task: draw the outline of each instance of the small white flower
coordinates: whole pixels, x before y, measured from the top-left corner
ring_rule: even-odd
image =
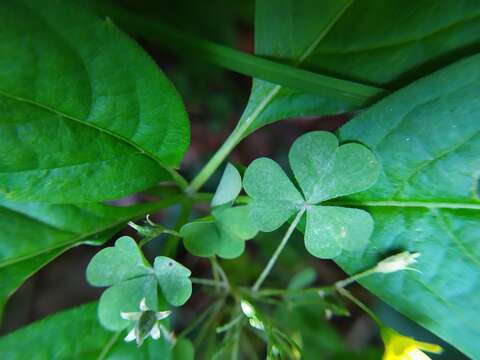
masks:
[[[125,338],[126,343],[136,340],[138,346],[141,346],[144,340],[150,336],[155,340],[160,338],[161,334],[159,323],[157,322],[171,315],[171,311],[162,311],[158,312],[151,310],[147,305],[144,297],[139,304],[140,312],[121,312],[120,315],[123,319],[136,322],[134,326]]]
[[[375,272],[382,273],[390,273],[403,270],[414,270],[419,271],[409,266],[417,262],[416,258],[417,259],[421,254],[417,252],[413,253],[406,251],[401,253],[388,257],[378,263],[375,268]]]

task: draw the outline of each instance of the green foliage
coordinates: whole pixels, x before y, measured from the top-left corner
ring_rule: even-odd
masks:
[[[0,196],[0,224],[3,229],[0,233],[0,294],[0,312],[9,296],[27,279],[48,263],[69,249],[80,244],[98,245],[104,243],[130,219],[143,216],[153,210],[164,207],[156,203],[132,206],[123,208],[98,204],[66,205],[54,205],[38,203],[23,203],[13,202]]]
[[[12,0],[0,4],[0,21],[3,25],[0,52],[0,139],[3,149],[1,158],[0,191],[10,199],[56,203],[90,202],[122,197],[152,186],[159,181],[176,177],[173,167],[178,166],[189,143],[189,130],[187,118],[183,105],[176,91],[150,58],[134,43],[122,34],[110,20],[100,20],[71,1]]]
[[[141,300],[145,297],[148,308],[159,311],[164,306],[159,305],[158,286],[164,298],[173,306],[181,306],[188,300],[192,292],[192,285],[189,278],[191,273],[188,269],[174,260],[166,257],[156,257],[153,269],[143,256],[142,252],[132,238],[125,236],[117,240],[114,247],[109,247],[102,250],[92,259],[87,269],[87,279],[93,286],[110,286],[101,296],[98,309],[99,319],[102,325],[111,330],[121,330],[129,326],[129,321],[124,319],[119,315],[123,312],[133,312],[138,311]]]
[[[250,205],[252,221],[263,231],[272,231],[278,228],[296,213],[306,211],[305,246],[312,255],[322,258],[332,258],[339,255],[344,250],[348,251],[361,250],[367,243],[373,229],[373,221],[368,213],[363,210],[329,206],[320,206],[319,203],[334,198],[366,190],[374,184],[378,176],[379,166],[372,152],[360,144],[347,144],[339,147],[337,138],[328,132],[311,132],[297,139],[291,148],[289,155],[290,165],[304,195],[299,192],[277,163],[267,158],[258,159],[251,163],[245,172],[244,185],[247,194],[253,198]]]
[[[254,238],[258,232],[258,228],[251,220],[249,214],[249,209],[246,205],[229,208],[220,208],[213,210],[212,217],[201,219],[184,225],[180,231],[180,234],[183,238],[186,249],[192,254],[196,256],[209,257],[216,255],[226,259],[230,259],[238,257],[245,251],[245,241]]]
[[[103,245],[130,221],[146,218],[143,223],[129,223],[141,238],[140,244],[127,235],[95,254],[86,271],[89,284],[106,288],[98,304],[88,304],[41,320],[0,339],[0,356],[10,359],[133,359],[254,358],[263,344],[268,359],[287,358],[371,359],[380,357],[375,350],[352,353],[327,321],[330,317],[350,315],[341,295],[355,303],[384,329],[383,322],[345,287],[356,280],[384,301],[473,358],[480,358],[478,314],[480,273],[479,225],[480,221],[480,53],[480,4],[475,0],[416,1],[415,7],[400,0],[256,0],[254,56],[197,37],[201,34],[234,44],[235,19],[246,17],[233,9],[248,10],[250,2],[227,6],[220,1],[204,4],[186,0],[164,10],[167,2],[131,1],[140,12],[133,14],[108,1],[36,0],[0,1],[0,226],[0,312],[13,292],[34,273],[67,250],[80,244]],[[176,90],[149,56],[105,17],[98,17],[86,6],[100,8],[134,33],[182,53],[193,69],[201,59],[254,77],[250,98],[241,118],[229,137],[189,184],[177,171],[190,141],[187,114]],[[215,193],[197,193],[244,137],[265,125],[284,118],[352,112],[354,118],[339,130],[338,137],[320,130],[301,135],[291,146],[288,159],[294,180],[273,159],[259,158],[249,164],[243,179],[235,165],[227,164]],[[249,252],[225,273],[222,260],[238,258],[245,252],[246,241],[256,237],[259,231],[272,232],[291,222],[262,271],[257,251]],[[329,286],[317,287],[317,259],[307,257],[303,247],[286,246],[296,228],[303,231],[306,251],[318,258],[332,259],[352,276]],[[148,189],[163,200],[124,208],[102,203]],[[275,280],[282,288],[266,288],[267,280],[284,250],[299,251]],[[170,229],[147,215],[175,204],[181,205],[180,214]],[[179,309],[192,296],[192,281],[203,288],[199,303],[212,302],[201,314],[196,305],[192,314]],[[190,278],[192,272],[173,258],[195,263],[195,270],[204,271],[204,264],[193,256],[210,258],[212,278]],[[169,236],[150,264],[140,248],[165,233]],[[197,203],[211,204],[207,216],[188,222]],[[202,90],[211,77],[199,67],[194,80]],[[123,339],[132,326],[139,345],[150,335],[141,349]],[[176,251],[180,239],[190,255]],[[173,310],[174,327],[171,334],[168,316]],[[153,17],[154,9],[162,12],[162,21]],[[274,242],[258,241],[256,249]],[[174,26],[195,31],[189,35]],[[248,196],[239,197],[243,186]]]
[[[383,167],[377,183],[370,190],[348,198],[343,202],[365,207],[374,218],[376,226],[371,242],[365,251],[344,253],[336,261],[351,274],[368,267],[386,254],[403,249],[422,254],[416,267],[422,272],[402,272],[385,276],[378,275],[361,282],[383,300],[436,334],[453,344],[473,358],[480,356],[480,348],[476,339],[480,330],[478,322],[472,321],[479,307],[478,286],[480,271],[478,232],[480,221],[480,200],[474,190],[480,167],[480,130],[478,94],[480,90],[480,56],[475,55],[416,82],[382,101],[340,129],[341,141],[359,141],[372,148]]]
[[[225,169],[219,184],[213,198],[211,202],[211,206],[214,207],[227,204],[231,205],[241,192],[242,188],[242,180],[240,174],[236,168],[232,164],[228,163]]]
[[[61,359],[81,359],[138,360],[160,359],[183,360],[193,359],[191,345],[188,340],[179,338],[173,347],[164,337],[157,341],[147,340],[144,346],[140,348],[131,343],[125,343],[120,333],[112,333],[101,327],[97,319],[97,303],[91,303],[49,317],[0,339],[0,351],[5,359],[36,359],[40,360]],[[41,344],[41,346],[32,346],[32,344]]]
[[[476,0],[464,1],[446,0],[433,5],[430,1],[423,0],[416,3],[414,9],[402,0],[366,0],[362,1],[344,0],[317,1],[313,0],[257,0],[256,5],[255,28],[255,54],[323,75],[333,75],[337,78],[393,89],[437,69],[466,54],[474,54],[480,50],[478,35],[480,28],[480,9]],[[371,101],[382,95],[377,91],[357,86],[353,83],[336,82],[331,79],[325,79],[323,89],[314,93],[311,89],[293,88],[255,79],[253,85],[250,99],[241,121],[250,124],[250,132],[266,124],[282,119],[299,116],[329,114],[349,111],[363,104],[365,97]]]

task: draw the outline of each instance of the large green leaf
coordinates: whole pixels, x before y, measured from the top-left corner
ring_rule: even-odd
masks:
[[[332,75],[338,78],[392,89],[430,72],[468,53],[472,54],[480,49],[478,34],[480,30],[480,3],[475,0],[447,0],[433,3],[427,0],[416,1],[414,6],[407,6],[403,0],[366,0],[362,1],[344,0],[317,1],[313,0],[257,0],[256,5],[255,54],[321,74]],[[352,110],[356,107],[354,95],[357,90],[353,84],[332,84],[331,89],[324,94],[303,92],[255,79],[248,106],[240,122],[249,123],[249,132],[273,121],[295,116],[330,114]],[[349,93],[352,99],[345,98]]]
[[[2,147],[0,158],[0,191],[10,199],[59,203],[92,202],[121,197],[149,187],[162,180],[178,176],[172,168],[178,166],[189,143],[189,125],[183,105],[175,89],[153,62],[141,49],[118,30],[110,20],[102,20],[83,9],[72,0],[49,0],[40,2],[35,0],[12,0],[0,2],[0,143]]]
[[[97,244],[105,242],[124,224],[130,219],[143,216],[156,209],[170,205],[174,199],[160,203],[153,203],[122,208],[98,204],[72,205],[53,205],[41,203],[17,203],[0,197],[0,248],[0,312],[9,296],[29,277],[48,263],[67,250],[82,243]]]
[[[480,323],[476,320],[480,306],[480,198],[476,188],[480,174],[480,55],[475,55],[416,82],[382,101],[340,129],[340,136],[343,141],[358,141],[370,147],[381,161],[383,168],[377,184],[367,191],[348,198],[339,203],[365,207],[375,219],[375,228],[370,244],[365,251],[345,253],[335,260],[350,274],[370,267],[389,253],[404,250],[422,253],[416,266],[421,273],[407,271],[385,275],[376,275],[362,282],[369,289],[398,310],[446,340],[473,358],[480,358]]]
[[[97,303],[90,303],[43,319],[4,337],[0,338],[0,351],[2,358],[11,360],[20,359],[56,360],[79,359],[85,360],[94,359],[144,360],[151,359],[170,359],[172,355],[172,350],[171,346],[164,337],[156,341],[148,338],[142,348],[137,348],[134,343],[126,343],[122,340],[125,334],[110,332],[101,327],[97,319]]]

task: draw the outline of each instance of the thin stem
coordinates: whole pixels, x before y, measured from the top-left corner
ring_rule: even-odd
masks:
[[[228,291],[230,288],[230,283],[226,274],[223,269],[218,262],[215,256],[211,258],[211,260],[213,265],[217,270],[221,278],[227,289]]]
[[[194,341],[194,345],[196,349],[202,342],[212,324],[222,309],[225,302],[225,298],[222,298],[221,300],[217,302],[215,306],[212,309],[210,317],[204,323],[203,321],[203,325],[200,330],[198,335]]]
[[[222,145],[213,156],[201,170],[192,181],[185,191],[190,194],[197,192],[212,175],[218,168],[239,142],[241,141],[243,136],[246,131],[243,126],[237,126]]]
[[[174,228],[177,233],[183,225],[187,222],[190,217],[193,204],[191,199],[187,199],[182,202],[180,215],[177,220]],[[168,257],[174,258],[175,257],[178,245],[178,236],[174,234],[170,234],[165,243],[164,249],[163,250],[163,254]]]
[[[334,285],[337,289],[342,288],[344,288],[349,285],[361,279],[369,276],[377,272],[376,270],[376,266],[374,267],[354,275],[343,280],[337,281]]]
[[[219,288],[223,287],[224,289],[226,286],[227,285],[222,282],[214,280],[201,278],[192,277],[190,278],[192,282],[192,283],[200,285],[209,286]]]
[[[216,309],[217,309],[221,302],[223,306],[223,299],[221,299],[217,301],[208,306],[207,310],[202,311],[200,315],[186,328],[177,336],[180,337],[185,337],[189,334],[198,326],[203,323],[206,318]]]
[[[272,256],[264,269],[253,286],[252,289],[253,292],[257,292],[271,271],[272,269],[286,245],[294,230],[298,224],[301,218],[305,211],[304,207],[301,211],[299,211],[292,223],[291,223],[279,245]]]
[[[345,297],[352,301],[354,303],[366,313],[376,322],[379,327],[384,327],[383,323],[378,316],[374,314],[372,310],[369,308],[362,302],[354,296],[347,290],[341,287],[337,289],[339,293],[340,294]]]
[[[228,331],[236,325],[244,316],[245,315],[241,314],[235,317],[230,321],[222,326],[218,327],[217,326],[216,332],[218,333],[222,333]]]
[[[117,341],[121,333],[121,331],[117,331],[119,332],[114,333],[110,340],[102,350],[97,360],[104,360],[111,350]]]

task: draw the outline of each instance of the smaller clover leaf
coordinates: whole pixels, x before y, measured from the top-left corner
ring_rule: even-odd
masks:
[[[155,257],[154,266],[154,271],[163,295],[169,303],[175,306],[181,306],[189,299],[192,293],[192,283],[190,279],[191,272],[190,270],[174,260],[163,256]]]
[[[211,202],[211,206],[215,207],[227,204],[231,205],[233,203],[240,193],[242,188],[242,180],[239,172],[233,164],[228,163],[225,169],[219,184],[213,198]]]
[[[352,251],[360,250],[367,244],[373,230],[374,224],[373,220],[370,214],[365,211],[358,209],[329,206],[312,206],[307,212],[307,219],[305,233],[305,245],[307,250],[313,255],[320,258],[332,258],[338,256],[343,250]]]
[[[157,280],[154,275],[151,275],[130,279],[108,288],[101,296],[98,307],[98,315],[101,325],[110,330],[115,331],[124,329],[131,325],[129,321],[122,318],[120,314],[123,312],[134,312],[138,311],[138,305],[144,297],[148,306],[155,310],[167,310],[165,309],[159,309],[158,302]]]
[[[366,190],[375,184],[379,174],[380,167],[373,153],[363,145],[354,143],[338,146],[338,138],[327,132],[318,131],[304,134],[294,142],[289,153],[289,161],[294,174],[303,193],[303,196],[275,161],[263,158],[253,161],[246,170],[244,180],[245,191],[252,199],[250,205],[252,221],[263,231],[272,231],[278,228],[301,209],[305,209],[306,217],[305,246],[312,255],[322,258],[331,258],[339,255],[343,250],[352,251],[361,249],[367,244],[373,230],[373,221],[370,215],[363,210],[319,205],[320,202]]]
[[[178,306],[184,304],[191,294],[190,271],[170,258],[160,257],[155,258],[155,269],[146,261],[140,249],[133,238],[125,236],[117,240],[114,247],[107,247],[94,256],[87,268],[87,278],[90,284],[97,286],[110,286],[102,295],[99,302],[98,312],[100,323],[106,328],[113,331],[121,330],[127,327],[129,322],[121,317],[121,313],[136,311],[141,300],[145,297],[147,306],[155,311],[167,309],[159,309],[158,286],[165,298],[171,305]],[[162,308],[166,308],[166,304],[162,304]]]
[[[374,185],[379,175],[379,165],[374,154],[367,148],[361,144],[351,143],[339,146],[336,136],[330,133],[321,131],[314,131],[306,134],[298,138],[291,147],[289,154],[290,165],[308,203],[314,204],[338,197],[363,191]]]
[[[183,242],[186,249],[193,255],[201,257],[210,257],[215,255],[220,241],[220,237],[215,223],[215,219],[211,216],[185,224],[180,230],[180,234],[183,239]]]
[[[114,247],[107,247],[96,254],[89,263],[86,273],[88,282],[94,286],[110,286],[121,282],[127,279],[151,273],[150,265],[145,260],[141,251],[136,243],[131,237],[123,236],[116,241]]]
[[[248,167],[245,173],[244,180],[244,187],[246,192],[253,200],[250,205],[252,219],[261,231],[268,232],[276,230],[295,214],[305,201],[300,193],[296,188],[280,166],[273,160],[266,158],[260,158],[253,161]]]
[[[218,208],[213,211],[213,216],[192,222],[183,226],[180,232],[187,250],[195,256],[210,257],[216,255],[228,259],[239,257],[244,251],[245,247],[245,241],[255,237],[259,230],[250,219],[248,206],[239,206],[231,208]]]

